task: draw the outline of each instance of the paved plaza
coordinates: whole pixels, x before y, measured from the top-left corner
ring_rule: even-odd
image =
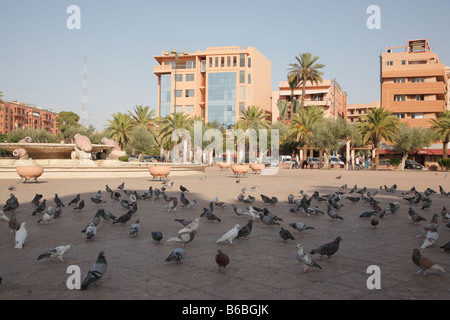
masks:
[[[16,212],[18,220],[27,224],[28,237],[22,249],[14,249],[14,236],[5,220],[0,220],[0,274],[2,281],[0,288],[0,300],[61,300],[84,299],[167,300],[320,300],[324,299],[365,300],[421,300],[450,298],[450,255],[438,247],[450,241],[450,230],[440,215],[443,205],[450,209],[450,197],[440,196],[439,186],[450,192],[450,177],[447,172],[417,171],[389,171],[297,170],[281,169],[276,176],[269,176],[250,173],[237,184],[231,171],[222,171],[217,167],[208,167],[205,172],[189,176],[170,176],[174,186],[166,191],[166,195],[180,197],[180,185],[187,187],[186,198],[198,200],[195,208],[183,208],[179,201],[176,212],[166,212],[164,199],[138,200],[138,210],[124,226],[101,220],[93,240],[88,242],[82,230],[99,208],[106,208],[118,217],[127,212],[105,192],[105,184],[115,190],[123,181],[127,190],[137,190],[141,195],[150,187],[161,188],[161,182],[151,180],[151,176],[138,178],[70,179],[46,179],[44,174],[37,183],[17,184],[18,179],[0,181],[0,203],[3,207],[11,192],[18,198],[20,205]],[[401,206],[397,213],[381,218],[377,229],[372,229],[369,220],[358,217],[362,212],[371,210],[371,205],[360,202],[353,204],[343,196],[344,207],[338,211],[345,220],[332,222],[328,215],[309,216],[301,212],[293,213],[289,211],[288,194],[301,198],[300,189],[311,195],[317,190],[321,195],[335,192],[345,183],[349,190],[356,184],[359,190],[366,186],[373,194],[380,186],[398,184],[395,193],[386,193],[383,188],[375,197],[383,209],[392,201],[398,201]],[[422,210],[420,204],[412,207],[429,221],[434,213],[438,213],[439,237],[434,246],[421,250],[423,255],[445,268],[447,272],[429,272],[427,276],[416,275],[417,269],[411,258],[413,249],[420,247],[424,239],[416,237],[426,223],[414,223],[408,219],[409,204],[400,194],[414,186],[420,193],[429,187],[438,192],[431,195],[432,203],[431,208]],[[282,219],[279,224],[292,233],[296,239],[285,242],[279,236],[280,226],[265,227],[261,221],[255,221],[252,231],[247,240],[237,239],[234,246],[216,241],[236,224],[245,225],[249,218],[235,215],[230,203],[244,209],[248,206],[236,198],[244,187],[248,188],[247,194],[257,197],[253,205],[261,208],[266,207]],[[165,241],[184,227],[173,219],[184,218],[192,220],[201,214],[213,197],[229,204],[226,208],[215,208],[214,212],[222,221],[209,222],[203,217],[194,240],[186,246],[187,255],[181,264],[164,260],[180,244]],[[84,291],[67,289],[68,266],[75,265],[81,269],[81,282],[102,249],[109,267],[99,286],[91,287]],[[298,243],[302,243],[307,252],[334,239],[338,236],[343,237],[339,250],[330,260],[314,255],[310,256],[323,267],[301,275],[303,267],[296,258]],[[41,215],[31,216],[34,207],[31,201],[36,193],[42,194],[48,205],[55,206],[53,198],[56,192],[65,204],[61,217],[46,225],[37,223]],[[36,260],[39,255],[52,248],[70,243],[73,248],[63,257],[68,261],[60,262],[50,259]],[[372,264],[380,268],[380,289],[369,289],[366,282],[371,275],[367,270]],[[229,255],[231,261],[226,272],[219,272],[214,259],[218,249]],[[82,212],[75,211],[67,204],[79,193],[86,204]],[[292,222],[302,222],[316,228],[299,233],[288,225]],[[132,238],[129,234],[130,226],[139,217],[141,227],[138,237]],[[260,194],[280,199],[276,205],[263,204]],[[151,238],[151,231],[161,231],[165,238],[157,245]],[[103,204],[95,204],[89,199],[102,190]],[[312,200],[312,205],[317,205],[326,212],[326,204]],[[251,191],[251,186],[259,186],[259,190]],[[7,190],[12,185],[16,185],[15,191]],[[122,192],[122,198],[129,198]]]

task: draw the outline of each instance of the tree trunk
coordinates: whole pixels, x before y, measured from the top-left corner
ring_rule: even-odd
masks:
[[[304,108],[304,102],[306,90],[306,83],[307,82],[303,81],[302,93],[301,102],[301,110],[305,109]]]
[[[449,142],[449,139],[445,139],[445,141],[443,141],[443,159],[444,159],[448,158],[447,151],[447,146]]]
[[[403,171],[405,168],[405,164],[408,157],[408,152],[403,152],[401,162],[400,169]]]
[[[379,162],[379,152],[381,140],[379,139],[377,139],[373,142],[375,142],[375,149],[376,153],[375,162],[375,170],[379,169],[378,168]]]
[[[331,153],[327,150],[324,150],[324,167],[325,169],[329,169],[330,168],[329,159],[329,153]]]

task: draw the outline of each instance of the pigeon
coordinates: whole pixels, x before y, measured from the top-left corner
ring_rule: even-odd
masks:
[[[288,197],[288,202],[289,204],[293,204],[294,202],[294,198],[296,197],[292,194],[289,194]]]
[[[308,267],[315,267],[321,269],[322,269],[320,265],[315,262],[309,255],[304,252],[302,244],[298,243],[300,244],[297,244],[297,257],[298,261],[302,263],[304,265],[304,269],[301,273],[303,274],[307,272],[308,272]]]
[[[241,216],[246,214],[244,210],[240,208],[239,209],[236,205],[232,204],[233,210],[236,215]]]
[[[175,219],[174,221],[180,222],[183,226],[186,226],[192,222],[192,220],[184,219],[184,218],[182,219]]]
[[[340,242],[343,239],[339,236],[332,242],[330,242],[310,251],[310,254],[313,255],[317,253],[318,255],[319,253],[321,260],[323,255],[325,255],[330,259],[332,255],[333,255],[338,251]]]
[[[168,189],[172,187],[174,184],[174,182],[169,182],[165,183],[163,182],[164,187],[168,188]]]
[[[177,203],[177,199],[176,197],[172,197],[170,201],[169,201],[167,205],[166,205],[161,208],[165,208],[168,209],[168,212],[172,211],[170,210],[177,211],[176,208],[178,201]]]
[[[90,199],[93,203],[98,204],[102,203],[106,203],[106,201],[105,201],[100,198],[94,197],[90,197]]]
[[[347,197],[345,198],[349,200],[354,204],[356,204],[358,201],[359,203],[360,197]]]
[[[112,220],[116,220],[117,218],[109,211],[105,209],[100,209],[97,211],[100,215],[102,219],[103,218],[105,221]]]
[[[68,203],[69,207],[71,204],[77,204],[80,200],[81,196],[80,194],[76,194],[78,195]]]
[[[450,252],[450,241],[445,244],[439,247],[442,249],[444,249],[445,252]]]
[[[436,191],[430,188],[427,188],[424,192],[425,195],[428,196],[429,196],[434,193],[438,193]]]
[[[178,231],[178,234],[180,234],[196,230],[198,229],[200,222],[200,217],[196,217],[194,220],[183,228]]]
[[[438,235],[437,228],[433,228],[428,230],[425,236],[425,239],[421,247],[419,248],[424,249],[425,249],[431,246],[437,241],[438,237]]]
[[[190,202],[189,201],[185,196],[185,194],[183,193],[181,193],[180,198],[181,204],[182,202],[182,207],[184,207],[188,206]]]
[[[142,195],[142,199],[144,200],[151,199],[151,198],[153,195],[153,189],[151,185],[149,188],[149,190],[148,190]]]
[[[247,224],[241,228],[239,229],[238,234],[236,238],[236,239],[241,238],[247,239],[247,238],[250,234],[252,230],[252,228],[253,220],[249,220]]]
[[[105,186],[106,192],[110,193],[114,191],[107,185]]]
[[[254,202],[255,202],[256,198],[250,195],[248,195],[247,199],[243,200],[244,203],[250,204]]]
[[[123,182],[115,189],[123,190],[124,188],[124,182]]]
[[[31,202],[33,205],[38,206],[40,201],[40,199],[44,196],[41,194],[37,194],[36,192],[36,194],[32,201]]]
[[[306,209],[307,213],[308,216],[312,215],[316,215],[320,213],[320,214],[324,214],[324,213],[319,207],[315,206],[311,206]]]
[[[358,189],[357,185],[355,185],[349,192],[349,194],[351,194],[357,191]]]
[[[429,208],[430,208],[432,202],[431,201],[431,200],[427,201],[424,201],[424,202],[421,208],[423,210]]]
[[[203,181],[206,180],[206,176],[203,176],[198,179]]]
[[[388,204],[388,209],[389,207],[390,212],[395,214],[398,209],[399,209],[400,205],[400,203],[398,202],[392,202]]]
[[[63,257],[63,255],[67,253],[71,248],[72,247],[69,243],[69,245],[62,246],[58,246],[50,250],[49,250],[42,254],[38,256],[37,260],[40,260],[44,258],[55,258],[62,262],[64,262]]]
[[[441,215],[444,220],[446,220],[450,219],[450,213],[446,208],[445,206],[444,206],[441,212]]]
[[[13,212],[19,207],[19,203],[17,198],[11,192],[10,197],[6,202],[3,208],[3,211],[6,212]]]
[[[42,216],[43,217],[36,222],[38,223],[45,222],[43,223],[48,224],[52,219],[53,221],[53,210],[51,206],[49,206],[46,213]]]
[[[215,260],[218,266],[219,266],[219,270],[222,272],[224,272],[230,262],[230,259],[228,255],[224,253],[223,252],[222,250],[218,250],[216,256],[215,255]]]
[[[214,206],[216,206],[223,209],[224,208],[228,206],[228,204],[224,202],[218,202],[214,204],[216,205]]]
[[[60,206],[56,206],[56,207],[53,214],[53,218],[55,219],[60,217],[62,213],[62,208]]]
[[[359,217],[362,218],[369,218],[373,216],[374,215],[376,215],[376,211],[372,210],[373,211],[366,211],[362,213]]]
[[[79,210],[79,211],[83,209],[85,205],[85,204],[84,200],[80,200],[76,205],[73,210]]]
[[[175,248],[165,260],[167,262],[174,261],[178,263],[176,264],[180,264],[183,259],[185,258],[186,254],[186,250],[182,248]]]
[[[384,186],[385,191],[387,192],[394,193],[397,188],[397,186],[395,183],[393,186],[389,188],[385,185]]]
[[[238,179],[234,182],[239,183],[240,183],[240,179]]]
[[[132,202],[129,201],[125,199],[122,199],[120,202],[120,206],[121,204],[122,208],[126,209],[130,209],[132,205]]]
[[[244,201],[245,199],[245,195],[242,193],[240,193],[237,198],[239,202],[240,201]]]
[[[196,230],[193,230],[182,233],[179,233],[176,237],[172,237],[166,240],[168,242],[174,242],[183,243],[182,247],[183,246],[184,247],[194,239],[196,234]]]
[[[26,226],[26,222],[22,222],[21,226],[20,226],[19,230],[16,231],[15,240],[15,248],[20,249],[22,248],[27,238],[28,233],[25,227]]]
[[[130,220],[132,215],[132,211],[130,209],[129,211],[115,220],[114,220],[112,224],[121,223],[121,224],[125,224]]]
[[[110,198],[114,200],[119,201],[119,200],[121,196],[122,195],[118,192],[113,191],[113,192],[110,193]]]
[[[139,219],[138,219],[131,225],[130,232],[130,236],[134,237],[138,236],[138,232],[140,231],[140,226]]]
[[[207,219],[207,221],[212,221],[212,222],[216,221],[221,222],[221,219],[219,218],[214,214],[207,208],[203,208],[203,213],[199,216],[201,217],[205,216]]]
[[[88,226],[87,226],[85,231],[86,235],[86,239],[87,241],[92,240],[95,235],[97,232],[97,228],[93,222],[89,222]]]
[[[342,175],[340,175],[335,178],[337,179],[341,179],[342,177]]]
[[[56,205],[56,206],[65,207],[65,206],[62,201],[59,197],[58,194],[55,194],[54,201]]]
[[[15,213],[12,213],[10,219],[8,223],[9,225],[10,231],[11,229],[10,233],[15,232],[20,229],[20,225],[16,217]]]
[[[8,187],[8,191],[9,189],[11,191],[16,190],[16,186],[14,185],[12,185]]]
[[[289,226],[298,231],[299,233],[305,230],[314,230],[315,228],[301,222],[292,222],[294,223],[289,223]]]
[[[339,216],[337,212],[332,209],[330,205],[328,205],[327,212],[328,216],[330,216],[333,222],[336,218],[338,220],[342,220],[342,221],[344,220],[343,217]]]
[[[103,209],[99,209],[94,216],[90,221],[86,227],[80,232],[85,233],[90,223],[92,223],[97,227],[99,225],[101,216],[101,211],[99,211]]]
[[[137,211],[137,204],[135,201],[132,205],[130,210],[132,214],[136,213]]]
[[[439,190],[441,194],[441,195],[446,196],[450,195],[446,192],[445,191],[442,186],[439,186]]]
[[[185,187],[181,185],[180,186],[180,187],[181,192],[185,193],[183,192],[189,192],[189,190]]]
[[[422,221],[426,221],[426,219],[418,214],[415,210],[410,207],[409,208],[409,212],[408,210],[409,216],[408,218],[413,221],[413,222],[417,224],[418,222]]]
[[[235,226],[224,234],[224,235],[217,240],[216,243],[227,241],[231,244],[230,245],[234,246],[233,240],[237,237],[240,226],[239,224],[235,224]]]
[[[266,217],[267,216],[272,219],[274,219],[274,221],[282,221],[284,220],[280,218],[274,214],[266,208],[263,209],[263,213]]]
[[[248,212],[244,212],[244,214],[249,216],[253,219],[252,220],[258,219],[258,220],[260,219],[259,215],[259,211],[257,210],[253,207],[252,206],[248,206],[247,208]]]
[[[32,213],[33,216],[37,214],[40,214],[45,210],[46,206],[46,199],[44,199],[35,209]]]
[[[3,219],[8,222],[10,221],[10,217],[9,219],[8,216],[2,211],[4,210],[0,210],[0,219]],[[13,212],[12,214],[14,214]]]
[[[443,267],[436,264],[421,254],[420,250],[416,248],[414,250],[413,248],[412,260],[415,265],[420,269],[417,273],[418,274],[422,272],[423,272],[424,276],[426,276],[426,271],[429,270],[438,270],[445,273],[445,269]]]
[[[217,196],[209,200],[209,203],[212,203],[210,202],[215,203],[219,202],[218,197]]]
[[[153,231],[155,232],[151,232],[152,239],[153,239],[158,245],[163,238],[163,236],[162,232],[158,231]]]
[[[97,259],[92,265],[86,277],[81,286],[81,290],[85,290],[86,289],[95,283],[96,283],[97,287],[100,283],[100,279],[103,277],[107,270],[107,264],[104,251],[100,251]]]
[[[282,238],[284,242],[287,242],[287,240],[295,240],[295,239],[291,233],[287,230],[282,227],[281,228],[279,232],[280,237]]]
[[[277,201],[276,197],[268,198],[270,197],[263,195],[265,194],[262,194],[260,195],[264,203],[273,204],[275,204]],[[275,203],[274,201],[275,199]]]
[[[372,216],[370,220],[371,226],[374,228],[372,229],[376,229],[376,227],[379,223],[379,220],[374,216]]]
[[[277,221],[276,223],[276,219],[272,217],[272,218],[268,216],[261,212],[259,214],[260,220],[264,223],[266,227],[269,227],[271,225],[280,225]]]

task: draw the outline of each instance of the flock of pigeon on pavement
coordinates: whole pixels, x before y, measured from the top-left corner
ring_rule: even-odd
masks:
[[[258,193],[259,185],[249,188],[243,187],[237,197],[238,203],[243,203],[244,209],[233,203],[220,202],[217,196],[209,200],[209,204],[193,221],[180,218],[173,220],[183,225],[176,236],[169,238],[165,241],[179,243],[181,246],[173,250],[164,261],[180,263],[186,256],[186,247],[195,237],[202,220],[219,223],[223,222],[214,212],[216,208],[231,207],[236,216],[249,218],[248,222],[243,226],[237,223],[232,228],[217,239],[216,243],[227,243],[234,247],[234,240],[240,238],[247,239],[251,233],[254,222],[260,222],[267,228],[277,228],[282,241],[296,240],[292,233],[279,224],[284,221],[273,212],[280,199],[260,193],[260,197],[264,207],[255,206],[256,197],[249,194],[249,190]],[[376,229],[380,219],[390,214],[395,214],[403,204],[397,201],[390,202],[386,208],[381,208],[375,197],[379,192],[396,193],[397,184],[390,187],[382,186],[374,192],[364,188],[358,189],[357,185],[350,189],[344,184],[334,193],[320,195],[316,190],[310,197],[304,190],[300,190],[300,198],[289,193],[287,200],[290,206],[289,212],[316,216],[326,214],[318,207],[322,203],[326,204],[326,213],[331,222],[344,220],[343,216],[339,213],[345,202],[366,204],[370,209],[361,213],[360,218],[369,220],[372,228]],[[125,188],[125,181],[113,191],[107,184],[105,189],[112,201],[120,204],[128,212],[117,217],[106,209],[100,207],[81,232],[85,233],[86,241],[94,240],[100,220],[123,224],[127,224],[138,210],[138,201],[160,200],[165,202],[163,209],[176,212],[178,207],[191,208],[196,207],[197,201],[185,195],[190,192],[185,186],[180,185],[180,204],[176,196],[168,196],[165,191],[174,187],[174,182],[164,182],[160,189],[152,186],[142,194]],[[78,211],[85,207],[85,201],[79,193],[66,206],[56,193],[54,198],[55,207],[47,205],[47,200],[39,193],[30,201],[34,207],[32,216],[40,215],[37,223],[48,224],[62,215],[63,209],[73,206],[71,210]],[[303,267],[302,274],[308,272],[310,267],[323,269],[311,256],[316,255],[330,258],[337,253],[342,238],[338,236],[333,240],[307,252],[300,242],[296,247],[298,260]],[[429,187],[422,193],[413,187],[408,191],[403,192],[401,197],[409,206],[409,219],[416,224],[427,220],[417,211],[430,208],[433,194],[438,193]],[[15,232],[15,248],[20,249],[26,244],[27,236],[26,222],[19,223],[15,212],[19,205],[19,201],[12,192],[0,212],[2,218],[8,222],[11,233]],[[441,211],[441,219],[436,212],[417,237],[425,237],[420,249],[423,250],[435,244],[438,238],[438,219],[445,221],[446,227],[450,229],[450,213],[444,205]],[[100,251],[97,259],[92,265],[81,286],[82,290],[98,283],[108,269],[104,251]],[[444,268],[436,264],[424,256],[418,248],[413,248],[412,261],[425,276],[428,270],[438,270],[445,272]],[[56,247],[42,253],[36,259],[53,258],[63,261],[63,257],[73,246],[69,244]],[[224,273],[231,259],[223,250],[218,250],[215,259],[220,271]],[[292,222],[287,225],[299,233],[315,228],[301,222]],[[129,232],[130,237],[138,236],[140,229],[139,218],[131,222]],[[107,201],[102,198],[102,191],[98,190],[96,196],[89,199],[98,206]],[[152,231],[151,235],[156,244],[163,240],[163,234],[159,231]],[[446,252],[450,252],[450,241],[440,247]],[[439,192],[442,197],[450,197],[440,185]],[[16,189],[11,185],[10,190]]]

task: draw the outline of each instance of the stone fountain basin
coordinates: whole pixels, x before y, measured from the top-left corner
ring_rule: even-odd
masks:
[[[0,149],[12,152],[16,149],[24,149],[27,151],[29,158],[36,159],[71,159],[71,154],[75,149],[75,144],[46,143],[0,143]],[[113,149],[114,145],[92,144],[92,153]]]

